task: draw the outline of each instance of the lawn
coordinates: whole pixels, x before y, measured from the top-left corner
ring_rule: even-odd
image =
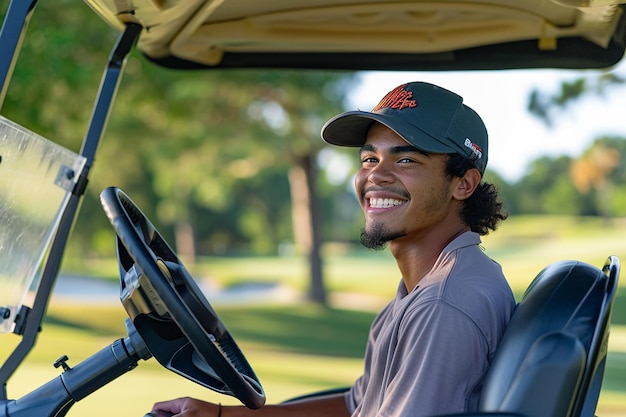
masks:
[[[301,258],[206,258],[194,270],[195,277],[215,289],[216,293],[249,283],[262,284],[289,291],[282,291],[283,296],[270,299],[252,298],[243,303],[213,301],[217,310],[253,366],[265,388],[269,403],[275,403],[304,393],[350,384],[361,372],[361,358],[369,325],[376,311],[393,294],[399,277],[392,258],[386,253],[372,253],[339,245],[328,245],[325,249],[325,270],[331,305],[325,308],[307,303],[297,296],[306,289],[306,269]],[[610,253],[626,259],[623,221],[606,222],[598,219],[578,219],[555,217],[523,217],[509,219],[498,232],[483,239],[486,252],[500,262],[517,295],[546,264],[562,259],[580,259],[600,266]],[[61,355],[68,354],[71,367],[125,334],[124,323],[125,313],[117,300],[101,304],[86,304],[53,298],[36,347],[8,385],[8,398],[17,398],[60,374],[51,364]],[[206,390],[160,367],[155,360],[149,360],[74,406],[69,416],[142,416],[154,401],[186,395],[227,403],[236,403],[233,399]],[[623,279],[614,312],[606,375],[597,415],[603,417],[626,416],[626,283]],[[19,338],[13,335],[4,335],[5,341],[0,347],[0,353],[5,358]]]

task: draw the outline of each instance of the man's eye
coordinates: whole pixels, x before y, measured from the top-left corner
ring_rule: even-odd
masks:
[[[397,162],[400,163],[409,163],[414,162],[414,160],[409,158],[402,158]]]
[[[373,157],[363,157],[361,160],[362,163],[373,163],[377,162],[377,159]]]

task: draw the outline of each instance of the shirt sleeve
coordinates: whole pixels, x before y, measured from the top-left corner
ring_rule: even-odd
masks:
[[[375,364],[373,357],[373,350],[380,332],[392,311],[393,303],[391,303],[378,313],[371,326],[368,335],[368,339],[364,359],[364,373],[360,376],[349,390],[345,394],[346,403],[349,412],[352,416],[356,409],[361,402],[366,389],[370,382],[370,371]]]

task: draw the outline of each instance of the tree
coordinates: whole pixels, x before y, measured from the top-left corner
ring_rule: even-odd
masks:
[[[140,152],[145,165],[152,174],[153,189],[157,197],[157,215],[164,224],[173,224],[179,249],[190,248],[181,254],[192,262],[195,252],[191,213],[195,204],[214,211],[228,210],[239,196],[235,195],[236,184],[279,168],[285,170],[290,188],[293,230],[297,247],[309,258],[310,280],[309,299],[321,303],[326,303],[320,250],[322,242],[320,209],[316,182],[318,177],[317,154],[324,146],[318,134],[324,120],[341,110],[343,92],[350,84],[352,74],[314,71],[237,71],[184,74],[145,67],[136,73],[150,81],[148,88],[138,79],[125,80],[132,88],[126,99],[120,95],[110,130],[146,137],[145,127],[152,127],[164,139],[150,142],[149,147]],[[131,94],[138,85],[143,87],[141,93]],[[145,131],[133,133],[138,125]]]
[[[600,142],[596,141],[593,145],[571,164],[571,176],[576,187],[582,194],[588,194],[593,191],[595,196],[597,210],[599,214],[605,217],[609,217],[611,208],[606,198],[612,188],[612,183],[610,175],[620,163],[621,156],[617,149],[606,146]]]
[[[527,107],[530,113],[538,118],[548,126],[552,126],[559,111],[564,111],[566,108],[587,95],[594,94],[602,96],[611,88],[624,84],[626,80],[615,73],[606,72],[599,76],[594,78],[579,77],[570,81],[564,81],[560,86],[559,91],[553,94],[542,92],[536,89],[532,90],[530,94]]]
[[[581,194],[590,196],[594,207],[594,213],[609,217],[611,210],[611,203],[609,197],[614,186],[611,175],[621,163],[623,155],[614,144],[607,145],[606,141],[596,140],[593,145],[578,158],[570,163],[570,177],[575,187]],[[592,94],[603,95],[611,88],[626,83],[625,79],[613,73],[607,72],[597,77],[580,77],[570,81],[563,82],[558,93],[552,95],[541,93],[536,90],[532,91],[529,98],[528,108],[531,113],[536,116],[550,127],[559,113],[584,96]]]
[[[573,185],[569,177],[572,159],[568,156],[552,157],[544,156],[532,162],[528,171],[516,186],[518,197],[516,201],[519,212],[537,214],[590,214],[585,212],[585,207],[580,194]]]
[[[235,239],[247,239],[257,248],[276,247],[290,229],[295,232],[299,247],[309,257],[311,265],[311,299],[325,303],[319,248],[322,242],[317,190],[317,155],[323,144],[318,134],[324,120],[342,110],[343,98],[354,74],[317,71],[231,71],[181,72],[157,68],[134,51],[130,56],[109,124],[92,172],[90,184],[73,238],[81,241],[79,250],[86,251],[108,226],[102,213],[96,214],[98,195],[105,186],[118,185],[130,194],[167,237],[171,236],[184,259],[193,263],[197,243],[226,236],[220,224],[208,229],[202,216],[208,213],[218,216],[234,229],[224,241],[227,245]],[[60,0],[54,4],[42,2],[34,15],[3,111],[9,117],[39,133],[75,150],[79,148],[107,57],[117,35],[88,8],[66,0]],[[291,188],[292,205],[285,197],[276,198],[275,191]],[[295,224],[289,228],[285,227],[291,207]],[[191,232],[202,229],[203,237]],[[211,239],[204,235],[215,233]]]
[[[257,117],[265,122],[272,132],[273,136],[287,138],[286,142],[279,145],[285,149],[290,165],[288,178],[290,186],[292,202],[292,213],[295,241],[301,252],[307,254],[309,261],[311,283],[308,294],[310,300],[326,304],[326,295],[323,281],[321,248],[322,242],[322,228],[317,181],[319,172],[316,161],[323,144],[319,138],[319,132],[324,120],[341,110],[343,92],[347,90],[351,84],[352,78],[351,74],[335,74],[327,72],[298,71],[293,73],[271,72],[260,75],[269,82],[263,84],[257,101],[251,104],[257,108]]]

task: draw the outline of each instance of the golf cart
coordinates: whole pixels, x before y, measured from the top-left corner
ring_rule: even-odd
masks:
[[[266,402],[263,389],[251,366],[180,260],[143,212],[122,189],[108,188],[101,193],[102,206],[116,234],[122,304],[127,313],[127,335],[72,368],[62,356],[56,364],[62,372],[57,378],[19,399],[7,399],[6,385],[35,343],[61,261],[107,121],[128,53],[135,47],[154,64],[177,69],[282,68],[409,70],[457,70],[553,67],[564,68],[602,68],[616,64],[623,56],[626,43],[626,7],[614,1],[527,1],[522,6],[513,1],[465,2],[343,2],[316,0],[299,2],[266,1],[255,5],[245,1],[126,1],[86,0],[87,5],[120,33],[106,66],[80,154],[76,154],[5,118],[0,119],[0,167],[3,171],[1,202],[2,230],[0,277],[3,290],[0,312],[2,330],[20,335],[22,340],[0,369],[2,385],[0,416],[64,416],[72,405],[152,357],[166,368],[212,390],[234,396],[249,408],[259,408]],[[601,268],[569,260],[548,266],[537,277],[521,301],[491,368],[477,415],[522,416],[591,416],[595,412],[606,358],[610,318],[619,272],[619,260],[612,255]],[[37,2],[13,0],[9,4],[0,36],[0,105],[4,98],[22,42],[28,42],[27,27]]]

